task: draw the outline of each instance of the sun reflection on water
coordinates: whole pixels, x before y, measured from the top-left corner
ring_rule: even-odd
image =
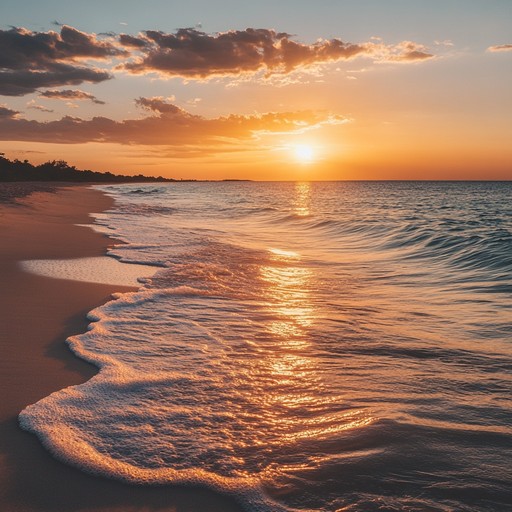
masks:
[[[320,316],[313,300],[315,281],[316,277],[314,267],[305,265],[299,252],[273,248],[268,250],[268,258],[265,265],[258,267],[268,322],[264,323],[268,342],[268,351],[254,370],[269,384],[261,398],[270,412],[271,429],[281,445],[291,445],[304,439],[320,439],[336,435],[347,430],[362,428],[374,421],[364,410],[343,407],[339,397],[330,393],[330,383],[325,380],[325,374],[315,356],[316,350],[313,340],[315,321]]]
[[[314,309],[311,305],[309,293],[310,282],[313,276],[312,270],[298,265],[301,257],[298,253],[276,249],[270,249],[270,255],[271,265],[260,266],[260,277],[265,285],[265,296],[268,300],[267,307],[272,316],[272,321],[268,323],[271,333],[278,336],[282,348],[296,348],[308,346],[306,328],[312,325],[315,314]]]
[[[311,184],[308,182],[297,182],[295,185],[294,210],[294,213],[299,216],[310,216],[311,189]]]

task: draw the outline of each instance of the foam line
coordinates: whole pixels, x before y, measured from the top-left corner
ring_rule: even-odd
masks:
[[[138,279],[152,276],[155,272],[156,268],[148,265],[132,264],[123,263],[111,257],[102,256],[100,257],[94,257],[71,259],[27,260],[20,262],[21,266],[24,271],[47,277],[77,281],[94,283],[124,286],[140,286]]]

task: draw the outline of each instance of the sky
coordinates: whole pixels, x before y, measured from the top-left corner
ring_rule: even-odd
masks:
[[[45,1],[2,0],[0,7],[0,150],[8,157],[37,163],[62,158],[78,168],[136,174],[161,175],[178,179],[331,180],[512,179],[512,0],[261,0],[254,2],[225,0],[211,1],[133,0]]]

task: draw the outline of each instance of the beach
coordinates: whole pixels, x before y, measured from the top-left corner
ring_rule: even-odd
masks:
[[[17,262],[32,259],[59,259],[102,256],[113,241],[81,224],[91,223],[90,213],[103,211],[112,206],[113,200],[102,193],[86,186],[47,186],[33,185],[32,194],[26,183],[17,191],[11,183],[0,186],[8,190],[2,197],[7,198],[0,206],[0,279],[2,292],[0,297],[1,319],[0,341],[2,349],[0,364],[0,386],[2,397],[0,404],[0,509],[11,512],[60,511],[158,511],[240,510],[231,500],[204,489],[169,487],[130,486],[116,481],[92,476],[56,461],[43,447],[35,436],[24,431],[18,425],[18,414],[25,407],[60,389],[86,381],[96,373],[96,368],[74,356],[65,343],[66,337],[87,331],[87,312],[111,299],[111,293],[129,291],[135,288],[48,278],[23,272]]]

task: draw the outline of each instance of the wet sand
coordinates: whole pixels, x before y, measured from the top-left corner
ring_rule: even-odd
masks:
[[[36,437],[19,429],[17,415],[24,407],[62,388],[85,381],[96,373],[96,368],[72,355],[65,343],[66,337],[85,331],[87,327],[86,312],[109,300],[113,292],[128,291],[132,288],[55,279],[29,274],[20,269],[17,261],[29,259],[72,258],[104,255],[112,241],[86,227],[73,225],[91,223],[89,213],[102,211],[112,206],[112,200],[100,192],[81,185],[42,190],[35,185],[34,192],[27,196],[25,183],[22,197],[14,202],[12,188],[6,196],[9,200],[0,206],[0,348],[0,510],[11,512],[70,512],[74,511],[133,512],[237,511],[241,509],[230,499],[204,489],[172,487],[149,487],[133,486],[83,473],[56,460],[43,448]]]

